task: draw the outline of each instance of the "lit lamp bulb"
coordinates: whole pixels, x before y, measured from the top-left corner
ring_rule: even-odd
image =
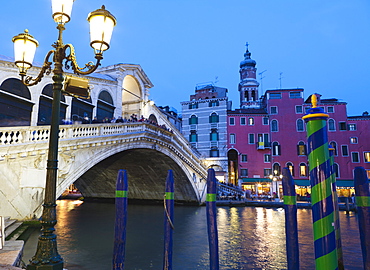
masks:
[[[52,0],[52,16],[55,22],[59,24],[64,24],[70,21],[71,13],[74,0]]]
[[[16,36],[14,36],[12,40],[14,44],[14,51],[15,63],[18,68],[21,75],[21,76],[25,76],[27,72],[28,69],[32,67],[32,64],[36,50],[38,46],[38,42],[32,35],[28,34],[28,30],[27,29],[23,32]]]
[[[116,20],[114,16],[110,12],[106,10],[104,4],[101,8],[94,11],[89,14],[87,19],[90,24],[90,46],[95,50],[95,54],[101,55],[105,50],[109,49],[109,46],[114,26],[116,25]]]

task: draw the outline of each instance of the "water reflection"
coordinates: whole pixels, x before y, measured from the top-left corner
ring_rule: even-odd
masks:
[[[284,211],[280,209],[254,208],[247,207],[218,207],[218,222],[220,269],[286,269],[285,224]],[[75,201],[58,201],[56,233],[58,237],[58,249],[65,261],[65,267],[69,270],[82,270],[86,269],[107,270],[111,269],[113,245],[115,211],[114,204],[87,202],[83,203]],[[126,255],[126,269],[162,269],[163,249],[163,224],[164,216],[162,206],[129,205],[128,213]],[[174,236],[173,269],[186,270],[204,270],[209,269],[209,259],[206,217],[206,207],[185,207],[175,206],[175,212],[174,223],[175,227]],[[361,269],[362,261],[356,215],[346,216],[344,212],[340,213],[345,269],[354,270]],[[311,210],[298,210],[299,241],[301,269],[314,269],[312,225]],[[30,254],[26,261],[33,255],[37,242],[33,240],[26,245],[25,254]]]

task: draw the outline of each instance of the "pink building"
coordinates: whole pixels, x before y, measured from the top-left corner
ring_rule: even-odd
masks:
[[[297,185],[297,191],[301,196],[309,192],[308,169],[308,161],[306,144],[307,140],[305,123],[302,119],[307,109],[311,107],[310,97],[304,101],[304,90],[300,88],[296,89],[281,89],[269,90],[259,99],[255,98],[258,94],[258,84],[256,80],[256,62],[250,58],[250,54],[247,48],[245,60],[240,63],[240,109],[229,110],[227,127],[228,137],[228,181],[234,184],[240,184],[245,188],[259,194],[264,193],[270,195],[274,192],[281,195],[281,169],[288,166]],[[316,94],[318,98],[318,106],[323,108],[329,116],[327,122],[329,143],[334,149],[335,168],[340,196],[349,196],[353,191],[353,173],[355,167],[362,166],[367,170],[370,177],[370,143],[368,139],[370,130],[370,117],[367,112],[360,116],[347,117],[346,102],[341,102],[334,98],[322,99],[320,94]]]

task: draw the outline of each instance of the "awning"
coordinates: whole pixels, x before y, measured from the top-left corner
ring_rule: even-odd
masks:
[[[242,178],[241,177],[242,183],[258,183],[267,182],[271,182],[273,181],[269,178]]]
[[[271,182],[273,181],[269,178],[241,178],[243,184],[244,183],[266,183]],[[352,180],[336,180],[337,187],[341,188],[345,188],[354,187],[354,181]],[[295,185],[298,186],[310,186],[310,180],[306,179],[294,179]]]

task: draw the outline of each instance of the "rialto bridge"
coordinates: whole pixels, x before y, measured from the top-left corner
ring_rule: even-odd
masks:
[[[58,177],[55,195],[60,196],[73,182],[85,197],[114,198],[117,173],[119,169],[127,169],[129,182],[129,199],[163,200],[165,178],[169,169],[173,169],[175,182],[175,201],[199,203],[205,200],[206,169],[199,155],[177,129],[178,123],[155,106],[149,99],[149,90],[153,85],[139,65],[125,64],[119,64],[99,69],[88,77],[91,94],[86,100],[66,95],[62,97],[60,114],[67,124],[60,126],[59,140]],[[36,86],[26,87],[19,80],[18,72],[10,58],[0,55],[0,215],[20,219],[26,219],[40,216],[44,194],[52,95],[51,90],[51,76],[46,76],[42,82]],[[116,123],[91,123],[93,118],[104,119],[120,117],[130,119],[131,114],[151,121]],[[28,72],[33,76],[38,74],[39,67],[34,67]]]

